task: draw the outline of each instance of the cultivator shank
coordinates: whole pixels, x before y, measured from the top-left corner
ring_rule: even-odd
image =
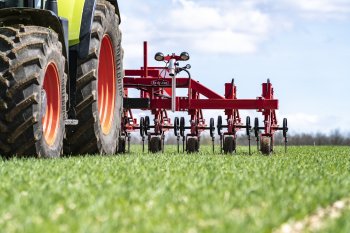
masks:
[[[149,152],[155,152],[164,151],[164,136],[167,131],[172,130],[177,138],[178,149],[182,137],[182,150],[191,153],[199,151],[201,132],[208,130],[212,139],[214,151],[215,131],[217,131],[220,141],[220,151],[226,153],[232,153],[236,151],[236,140],[238,131],[244,129],[249,141],[249,154],[250,150],[251,131],[254,131],[258,147],[265,155],[273,151],[274,133],[278,130],[282,130],[287,145],[287,120],[283,119],[283,127],[279,127],[275,112],[278,108],[278,100],[274,98],[274,90],[269,80],[262,84],[262,95],[254,99],[237,99],[237,88],[233,80],[224,84],[225,91],[223,97],[192,78],[189,71],[190,65],[180,67],[179,62],[189,60],[188,53],[174,54],[165,56],[161,53],[157,53],[155,57],[156,61],[165,61],[165,67],[149,67],[147,57],[147,42],[144,42],[144,65],[138,70],[125,70],[124,85],[124,118],[122,127],[124,141],[130,141],[130,132],[139,130],[143,142],[147,138]],[[256,110],[263,114],[263,126],[259,127],[259,118],[255,119],[253,128],[251,123],[249,115],[243,124],[238,110]],[[203,115],[203,109],[224,109],[225,119],[218,115],[216,129],[213,117],[207,125]],[[141,118],[138,125],[131,112],[135,109],[150,110],[153,117],[152,125],[149,117]],[[189,116],[188,125],[184,117],[175,117],[173,122],[166,112],[170,110],[174,112],[187,111]],[[128,98],[128,89],[137,89],[140,93],[139,98]],[[177,96],[175,91],[180,88],[187,89],[187,96]],[[185,73],[187,77],[178,77],[180,72]]]

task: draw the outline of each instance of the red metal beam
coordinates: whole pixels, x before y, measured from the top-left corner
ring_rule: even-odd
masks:
[[[145,75],[145,71],[143,70],[125,70],[125,76],[134,76],[141,77]],[[148,75],[154,77],[158,77],[160,72],[159,70],[152,70],[148,69],[147,72]]]
[[[186,98],[177,98],[177,111],[183,111],[187,109],[235,109],[258,110],[266,109],[273,110],[278,109],[278,100],[270,100],[258,99],[254,100],[246,99],[233,100],[223,99],[205,99],[189,100]],[[171,109],[171,99],[152,99],[150,109]]]
[[[151,85],[155,87],[153,88],[166,87],[171,87],[172,78],[161,78],[163,79],[155,78],[133,78],[125,77],[123,80],[124,84],[124,88],[129,88],[142,87],[142,85],[149,86]],[[184,78],[177,78],[176,81],[177,88],[188,88],[189,86],[189,80],[191,80],[191,89],[192,89],[197,92],[208,98],[220,99],[224,99],[224,97],[216,93],[198,82],[192,79]],[[148,70],[148,71],[150,75],[153,70]],[[134,70],[128,70],[129,74]],[[128,75],[128,76],[132,76],[132,75]]]
[[[204,96],[208,98],[219,99],[224,99],[224,97],[216,93],[203,85],[196,81],[192,79],[191,80],[191,88],[198,92]]]
[[[234,100],[224,99],[199,99],[197,100],[192,100],[191,99],[189,108],[206,109],[241,109],[250,110],[254,109],[258,110],[267,109],[274,110],[278,109],[278,100],[270,100],[258,99],[254,100],[248,99],[238,99]]]

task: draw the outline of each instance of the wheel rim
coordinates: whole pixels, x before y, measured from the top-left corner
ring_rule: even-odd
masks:
[[[101,44],[99,60],[98,73],[98,111],[100,123],[102,130],[103,134],[108,135],[111,130],[114,117],[114,113],[116,93],[115,72],[115,64],[112,41],[109,36],[105,35],[102,40]]]
[[[50,63],[47,68],[45,73],[43,87],[44,92],[42,95],[46,94],[46,99],[45,110],[42,117],[44,139],[49,146],[52,146],[54,143],[58,133],[59,124],[61,112],[61,108],[60,101],[61,103],[60,92],[60,86],[59,77],[56,65],[54,63]]]

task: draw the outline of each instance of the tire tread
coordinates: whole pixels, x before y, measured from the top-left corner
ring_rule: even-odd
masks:
[[[59,70],[61,72],[60,81],[64,85],[67,79],[64,67],[65,59],[62,54],[62,46],[58,39],[58,35],[50,29],[36,26],[31,26],[18,25],[9,27],[0,27],[0,105],[3,109],[0,113],[0,155],[10,157],[18,155],[21,156],[55,157],[60,155],[63,142],[58,142],[57,149],[53,149],[47,155],[38,143],[42,138],[42,129],[39,125],[41,118],[39,117],[40,101],[40,78],[44,76],[43,66],[48,62],[47,56],[54,56]],[[61,125],[61,136],[64,132],[64,128]],[[62,102],[65,102],[65,94],[62,97]],[[65,85],[60,91],[65,92]]]

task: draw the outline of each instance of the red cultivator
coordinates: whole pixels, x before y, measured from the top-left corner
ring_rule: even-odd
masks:
[[[148,141],[148,150],[152,152],[164,151],[164,134],[171,129],[177,138],[179,152],[180,139],[182,136],[182,149],[190,153],[198,151],[200,146],[200,134],[205,130],[209,130],[214,149],[214,134],[216,130],[220,138],[220,151],[226,153],[232,153],[236,151],[236,137],[239,130],[244,129],[248,137],[250,154],[250,133],[254,132],[258,146],[263,154],[269,154],[273,151],[274,133],[278,130],[282,130],[285,141],[287,147],[287,119],[283,119],[283,126],[279,127],[275,112],[278,108],[278,100],[274,99],[274,93],[272,85],[269,80],[262,84],[262,95],[254,99],[238,99],[235,85],[233,80],[229,83],[225,83],[225,92],[223,97],[196,81],[192,79],[189,71],[190,65],[179,67],[179,61],[187,61],[189,57],[188,53],[184,52],[179,55],[173,54],[165,56],[160,52],[155,55],[155,60],[165,62],[166,67],[149,67],[147,57],[147,43],[144,41],[144,66],[138,70],[125,70],[124,85],[124,113],[122,127],[124,132],[120,139],[120,152],[125,151],[126,140],[128,143],[128,151],[130,144],[130,132],[139,130],[144,145],[145,137]],[[262,113],[264,120],[264,125],[259,127],[259,119],[255,117],[254,126],[251,125],[250,116],[246,117],[245,123],[242,122],[239,111],[243,109],[256,110]],[[203,116],[203,109],[223,109],[226,116],[226,124],[223,120],[219,115],[216,127],[212,117],[208,125]],[[149,117],[141,118],[139,122],[133,118],[132,109],[150,110],[154,117],[152,125]],[[185,124],[185,117],[175,117],[173,122],[168,116],[167,110],[176,111],[187,111],[190,117],[189,124]],[[128,98],[128,91],[131,87],[140,91],[140,98]],[[187,96],[176,96],[177,87],[187,89]],[[186,73],[187,77],[177,77],[180,72]]]

